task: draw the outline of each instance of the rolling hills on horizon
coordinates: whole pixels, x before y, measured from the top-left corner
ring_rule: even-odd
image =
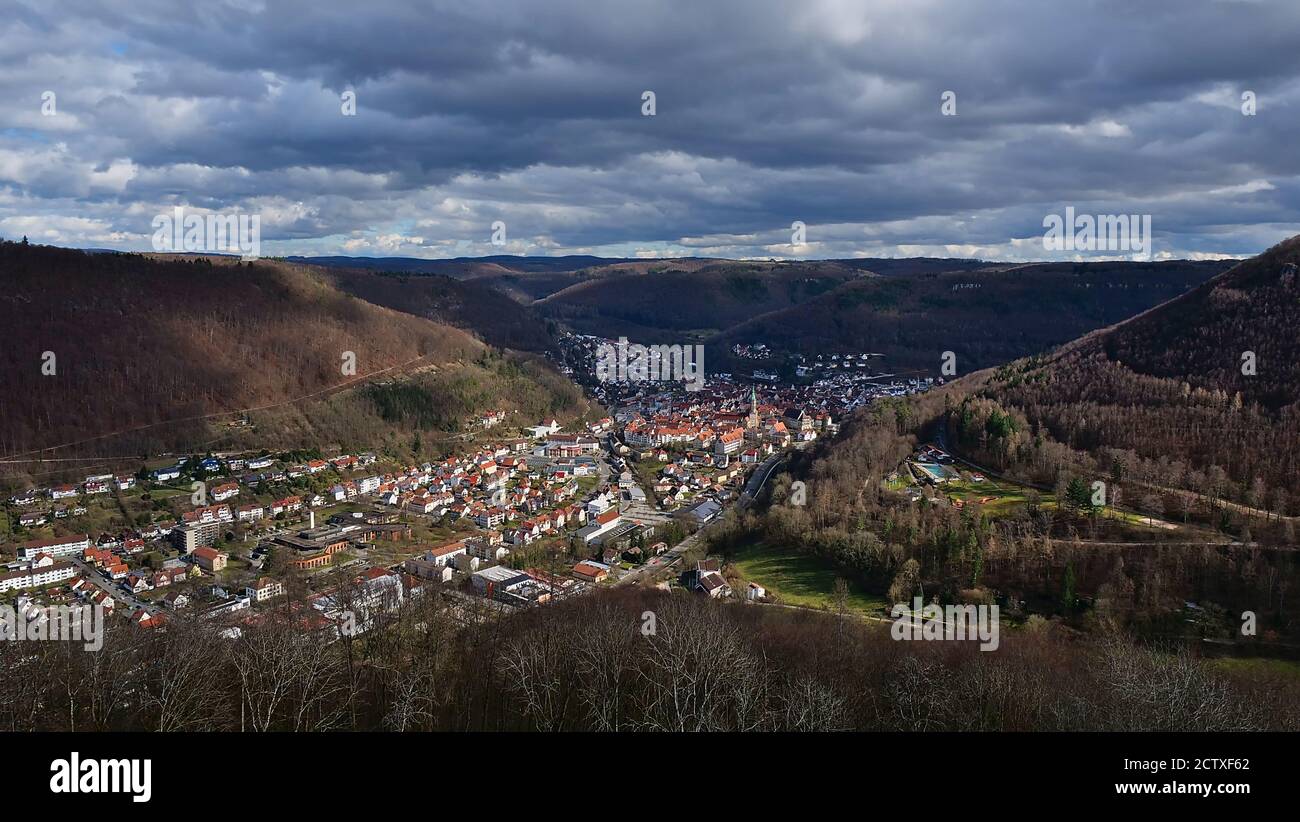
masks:
[[[554,351],[555,334],[562,325],[580,333],[652,343],[705,343],[711,371],[732,371],[754,366],[732,357],[732,345],[763,343],[781,355],[769,370],[793,373],[791,356],[840,351],[871,351],[885,354],[883,367],[894,372],[936,373],[941,352],[955,352],[960,374],[1038,353],[1174,298],[1232,265],[1232,261],[1091,262],[1004,264],[970,259],[884,258],[772,262],[701,258],[615,259],[581,256],[549,258],[498,256],[441,260],[345,257],[289,258],[311,262],[334,286],[364,300],[465,330],[496,346],[536,352]]]
[[[341,255],[313,256],[297,255],[284,258],[288,261],[313,265],[415,273],[431,273],[469,277],[491,272],[493,268],[519,274],[536,274],[578,271],[603,267],[631,264],[661,265],[666,263],[689,264],[705,264],[713,262],[774,262],[774,260],[730,260],[726,258],[700,257],[625,258],[584,255],[540,256],[518,255],[490,255],[479,257],[436,258],[351,256]],[[995,263],[977,259],[921,257],[901,258],[862,257],[801,260],[792,262],[834,263],[884,274],[911,274],[987,267]]]
[[[12,410],[0,435],[4,455],[112,434],[149,452],[215,437],[209,422],[168,422],[265,406],[261,429],[287,444],[299,436],[336,441],[347,436],[393,436],[410,421],[374,421],[375,403],[357,400],[358,391],[308,401],[312,414],[286,401],[340,390],[333,359],[353,350],[360,376],[429,365],[420,379],[438,381],[437,368],[475,372],[470,382],[493,386],[472,392],[440,386],[436,414],[423,405],[422,423],[454,427],[456,418],[521,394],[531,414],[576,412],[582,403],[575,387],[547,366],[508,352],[551,352],[559,324],[587,333],[657,342],[706,342],[713,371],[727,365],[732,342],[759,342],[794,353],[836,349],[880,351],[891,367],[935,370],[940,350],[956,351],[961,372],[1038,353],[1176,298],[1228,268],[1227,262],[1059,263],[1007,267],[968,260],[902,259],[885,274],[845,261],[767,262],[706,260],[624,260],[582,268],[594,258],[568,258],[551,268],[503,269],[501,256],[454,274],[262,260],[250,265],[234,258],[96,253],[5,243],[3,257],[7,291],[1,312],[21,343],[8,351]],[[1140,323],[1110,344],[1119,353],[1152,349],[1148,324]],[[530,302],[514,284],[531,281],[553,290]],[[59,374],[45,378],[39,370],[45,350],[57,354]],[[1211,289],[1216,306],[1241,302],[1236,289]],[[172,433],[122,434],[122,429],[165,424]],[[1261,344],[1260,362],[1276,362],[1280,352]],[[1268,395],[1263,383],[1246,401]]]
[[[471,330],[494,344],[536,351],[548,349],[557,327],[565,326],[579,333],[651,343],[705,343],[710,370],[744,372],[755,365],[732,356],[732,345],[762,343],[779,353],[767,369],[793,376],[793,356],[850,351],[884,353],[883,368],[896,373],[937,373],[941,352],[955,352],[961,374],[1043,351],[1172,299],[1233,265],[1235,261],[1085,262],[995,263],[973,259],[911,258],[776,261],[699,258],[611,259],[592,257],[496,257],[423,260],[412,258],[306,258],[340,272],[340,287],[374,301]],[[494,298],[498,292],[518,305],[517,310]],[[469,308],[490,303],[491,311]]]

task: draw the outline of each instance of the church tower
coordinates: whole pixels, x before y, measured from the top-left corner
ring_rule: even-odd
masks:
[[[751,398],[750,409],[746,424],[746,428],[751,429],[757,429],[760,425],[760,421],[757,408],[756,387],[751,385]]]

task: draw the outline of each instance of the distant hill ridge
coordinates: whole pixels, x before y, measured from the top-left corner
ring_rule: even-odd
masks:
[[[465,322],[429,306],[429,298],[398,294],[392,283],[363,292],[344,282],[342,286],[378,302],[473,329],[491,342],[511,338],[491,332],[493,316],[511,318],[496,325],[524,331],[514,335],[513,346],[539,349],[539,324],[547,319],[585,333],[663,343],[706,343],[711,368],[725,371],[748,366],[731,360],[732,345],[761,342],[778,351],[811,354],[839,351],[877,351],[885,354],[884,366],[895,371],[936,371],[942,351],[954,351],[965,370],[991,366],[1047,349],[1150,308],[1183,293],[1233,265],[1233,261],[994,263],[971,259],[913,258],[860,258],[839,260],[609,259],[585,256],[553,258],[499,256],[433,261],[383,257],[363,262],[376,270],[398,270],[409,275],[406,291],[430,290],[418,280],[439,274],[501,293],[534,310],[518,315],[503,309]],[[361,262],[356,258],[314,258],[340,268]]]
[[[1188,291],[1231,265],[1225,261],[1195,262],[1157,262],[1035,263],[1006,270],[1004,265],[954,271],[925,271],[905,276],[876,276],[851,280],[825,293],[788,308],[741,322],[718,333],[711,341],[723,351],[733,343],[762,342],[810,354],[837,351],[874,351],[883,353],[890,368],[936,370],[942,351],[954,351],[962,372],[991,366],[1056,346],[1094,329],[1115,323]]]

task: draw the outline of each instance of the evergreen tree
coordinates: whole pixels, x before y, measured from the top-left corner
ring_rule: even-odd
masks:
[[[1075,477],[1067,484],[1065,505],[1072,510],[1088,513],[1092,513],[1095,507],[1092,501],[1092,491],[1088,484],[1080,477]]]
[[[1072,564],[1067,564],[1065,571],[1064,582],[1064,588],[1062,596],[1062,605],[1067,614],[1072,613],[1076,606],[1077,602],[1075,573]]]

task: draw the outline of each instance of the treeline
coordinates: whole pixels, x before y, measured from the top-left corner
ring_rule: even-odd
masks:
[[[98,652],[67,642],[0,642],[0,728],[9,731],[323,731],[327,730],[454,731],[544,730],[549,731],[1117,730],[1231,731],[1300,728],[1300,697],[1294,677],[1238,675],[1187,655],[1142,649],[1114,636],[1093,642],[1064,639],[1048,628],[1003,633],[998,651],[981,653],[976,642],[895,642],[886,628],[828,616],[644,590],[603,592],[508,615],[434,592],[377,617],[366,633],[332,641],[310,628],[299,605],[265,613],[233,638],[222,637],[220,626],[177,615],[154,631],[114,623]]]

